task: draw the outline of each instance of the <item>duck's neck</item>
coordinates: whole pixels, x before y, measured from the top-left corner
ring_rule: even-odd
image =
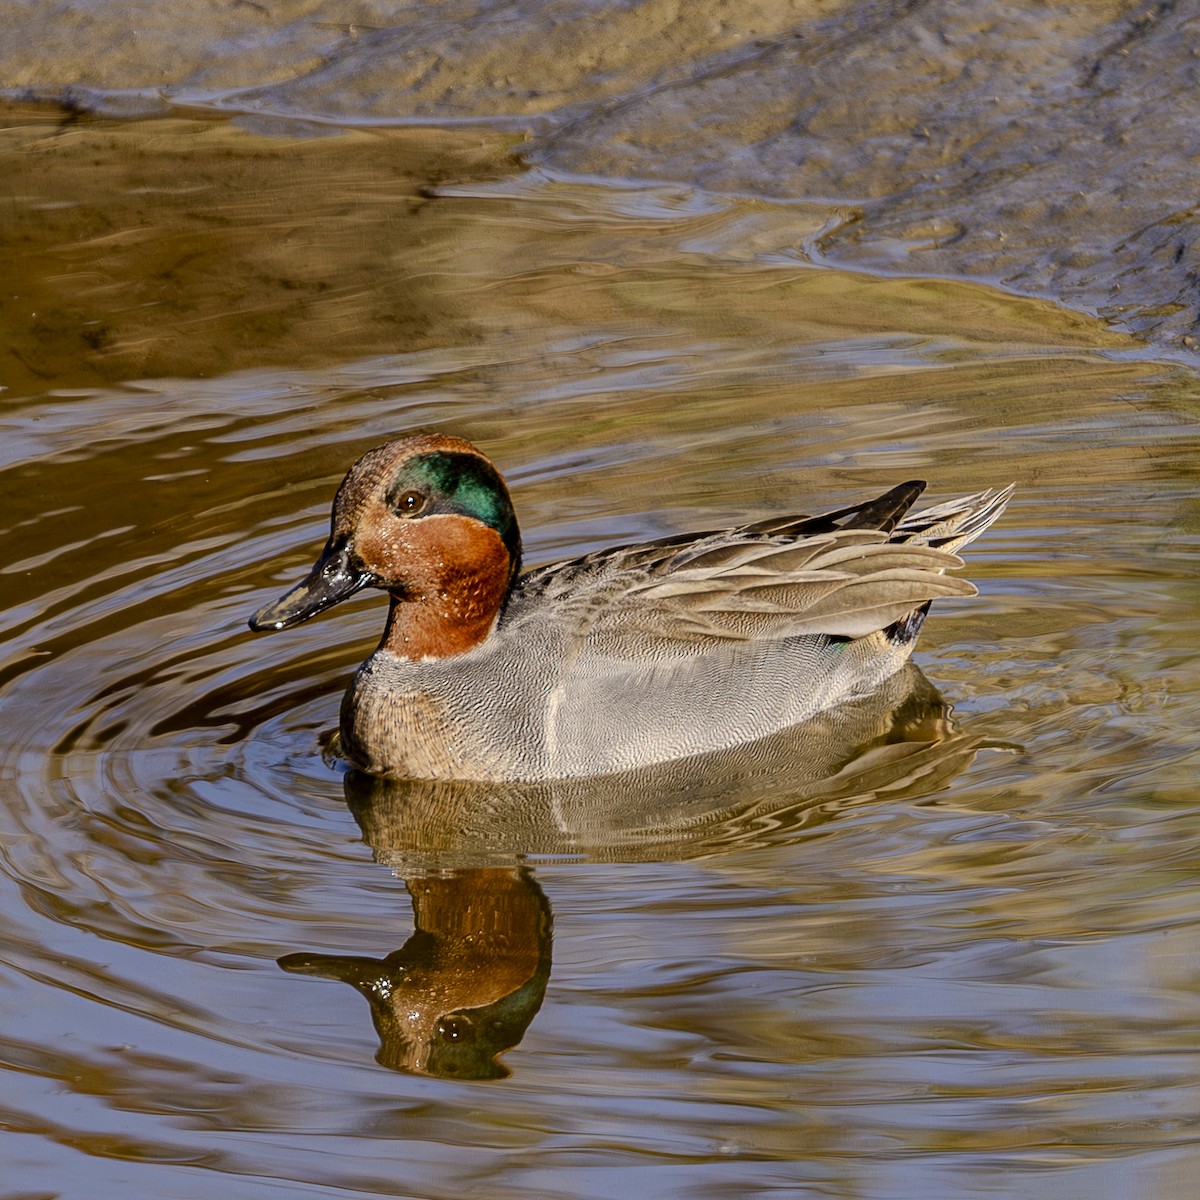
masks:
[[[379,648],[402,658],[413,660],[448,658],[467,652],[484,641],[492,630],[498,611],[498,605],[485,611],[464,611],[455,602],[424,598],[416,599],[391,593],[387,624]]]
[[[443,659],[463,654],[484,642],[492,631],[506,598],[510,583],[508,557],[506,553],[492,564],[478,564],[470,572],[448,567],[422,587],[409,587],[391,592],[388,619],[379,648],[401,658],[412,660]]]

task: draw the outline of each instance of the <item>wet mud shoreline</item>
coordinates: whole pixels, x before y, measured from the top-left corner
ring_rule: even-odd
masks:
[[[882,273],[969,278],[1064,304],[1160,347],[1191,354],[1199,331],[1200,211],[1195,202],[1195,161],[1200,148],[1200,14],[1174,1],[980,5],[957,1],[735,4],[714,0],[685,8],[666,3],[466,3],[439,7],[288,2],[217,9],[205,0],[162,8],[69,0],[48,16],[37,6],[19,6],[5,14],[11,33],[0,50],[0,96],[107,115],[155,116],[202,109],[290,137],[335,125],[484,123],[514,132],[518,159],[558,173],[614,180],[659,180],[745,196],[832,203],[839,215],[805,251],[838,265]]]

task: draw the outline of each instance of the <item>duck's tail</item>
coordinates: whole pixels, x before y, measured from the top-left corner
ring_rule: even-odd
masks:
[[[955,553],[991,526],[1004,510],[1014,491],[1015,483],[1000,489],[993,489],[947,502],[912,514],[900,521],[893,536],[893,541],[908,541]]]
[[[891,541],[910,541],[918,545],[925,545],[954,554],[987,529],[1003,512],[1015,489],[1015,483],[1001,489],[993,489],[940,504],[905,517],[897,526]],[[887,627],[883,633],[896,645],[906,645],[915,642],[932,602],[927,601]]]

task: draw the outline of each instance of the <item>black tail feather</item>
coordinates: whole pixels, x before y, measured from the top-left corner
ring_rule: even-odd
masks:
[[[918,637],[930,608],[932,601],[927,601],[882,630],[884,634],[894,644],[903,645],[913,641]]]

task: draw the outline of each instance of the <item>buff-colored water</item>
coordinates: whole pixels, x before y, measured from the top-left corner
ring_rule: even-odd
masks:
[[[1193,1197],[1200,1168],[1200,817],[1196,809],[1200,382],[1085,318],[978,286],[854,276],[813,266],[811,249],[835,211],[649,187],[590,186],[518,172],[504,136],[430,130],[275,140],[213,121],[59,122],[11,111],[0,136],[0,314],[4,320],[0,692],[0,1149],[5,1197],[758,1197]],[[480,442],[510,479],[530,563],[631,539],[842,502],[921,476],[935,499],[1017,480],[1006,517],[967,553],[981,596],[934,611],[917,652],[921,667],[870,705],[828,720],[816,740],[622,783],[529,791],[371,787],[320,759],[346,677],[378,636],[383,600],[367,596],[288,633],[255,638],[245,618],[305,571],[323,539],[331,493],[351,460],[383,438],[417,428],[446,429]]]

